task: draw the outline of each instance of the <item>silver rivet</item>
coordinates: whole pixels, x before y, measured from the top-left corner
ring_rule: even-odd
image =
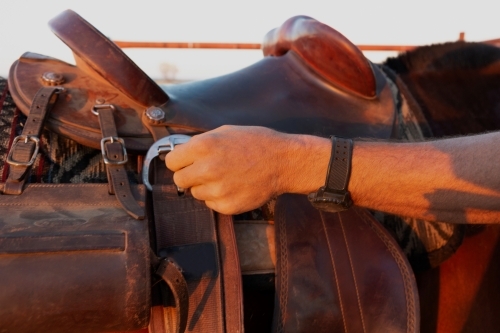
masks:
[[[145,112],[146,117],[152,122],[155,123],[160,123],[164,121],[165,119],[165,111],[158,107],[149,107]]]
[[[104,104],[105,103],[105,99],[103,98],[98,98],[95,100],[95,104],[100,105]]]
[[[55,86],[63,84],[65,81],[64,77],[62,74],[51,72],[46,72],[42,74],[42,80],[45,85],[51,86]]]

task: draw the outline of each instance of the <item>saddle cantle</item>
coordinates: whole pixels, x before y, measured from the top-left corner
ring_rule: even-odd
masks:
[[[234,73],[211,79],[161,88],[138,68],[120,49],[74,12],[65,11],[50,22],[51,29],[74,51],[76,66],[42,55],[27,52],[11,66],[9,84],[15,102],[24,113],[28,113],[30,104],[37,91],[46,85],[59,85],[65,88],[46,123],[49,129],[88,146],[99,148],[102,136],[98,119],[91,111],[103,104],[112,104],[118,136],[124,139],[127,150],[143,153],[158,139],[172,133],[196,134],[224,125],[259,125],[290,133],[389,138],[393,128],[395,104],[384,74],[367,60],[357,48],[338,32],[312,18],[301,16],[292,18],[266,36],[263,49],[265,57],[261,61]],[[312,208],[304,196],[288,195],[279,198],[276,211],[277,280],[273,332],[343,332],[352,331],[375,332],[419,332],[419,311],[415,281],[408,263],[396,243],[366,211],[358,208],[339,214],[322,213]],[[235,237],[231,217],[217,215],[189,196],[180,197],[163,162],[155,160],[151,210],[152,248],[156,255],[165,255],[182,268],[189,291],[189,310],[170,307],[172,292],[154,290],[153,299],[163,298],[163,304],[153,308],[149,329],[153,332],[173,332],[184,326],[189,331],[234,332],[243,331],[242,314],[241,275],[235,249]],[[204,263],[206,269],[182,265],[189,253],[208,258]]]

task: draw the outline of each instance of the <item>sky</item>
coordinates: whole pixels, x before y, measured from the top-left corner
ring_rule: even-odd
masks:
[[[6,77],[11,64],[26,51],[39,53],[73,63],[72,51],[52,33],[47,25],[48,21],[66,9],[74,10],[110,39],[126,41],[261,43],[265,34],[291,17],[297,15],[307,15],[330,26],[340,32],[355,44],[389,44],[424,45],[457,40],[460,32],[465,32],[465,40],[478,41],[500,38],[500,1],[496,0],[441,0],[398,1],[392,0],[349,0],[337,1],[301,0],[254,0],[250,1],[206,0],[159,0],[119,1],[103,0],[99,1],[53,0],[0,0],[0,76]],[[124,49],[125,53],[153,79],[162,79],[161,66],[172,65],[177,68],[176,80],[198,80],[225,74],[250,65],[263,57],[259,50],[197,50],[159,49]],[[396,54],[383,52],[365,52],[366,57],[376,63]]]

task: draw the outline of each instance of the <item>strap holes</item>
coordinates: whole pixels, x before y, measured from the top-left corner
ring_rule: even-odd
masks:
[[[46,95],[45,94],[41,94],[41,97],[46,97]]]
[[[123,186],[124,184],[124,182],[120,182],[119,186],[120,185]]]
[[[335,157],[335,160],[339,160],[339,158],[337,157]]]
[[[125,194],[123,194],[122,197],[126,198],[128,196]]]
[[[40,107],[40,105],[37,105],[36,108],[39,109]]]
[[[346,158],[343,158],[342,161],[346,161]]]

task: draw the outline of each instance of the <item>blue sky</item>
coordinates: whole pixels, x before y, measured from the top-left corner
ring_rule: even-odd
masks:
[[[10,0],[1,0],[0,37],[0,76],[6,76],[10,65],[25,51],[35,52],[72,62],[72,52],[53,35],[47,25],[49,20],[67,8],[74,10],[111,39],[137,41],[229,42],[245,42],[260,43],[266,32],[278,26],[293,15],[308,15],[331,26],[357,44],[409,44],[422,45],[456,40],[461,31],[465,32],[466,40],[475,41],[500,38],[500,25],[498,15],[500,11],[500,1],[485,0],[467,1],[432,0],[409,1],[382,0],[374,1],[362,0],[326,1],[311,0],[303,1],[281,1],[266,0],[240,1],[216,0],[212,1],[166,0],[117,1],[33,0],[22,1]],[[262,57],[260,51],[178,50],[147,50],[127,49],[126,53],[147,73],[154,78],[161,78],[160,63],[169,63],[178,67],[177,79],[201,79],[227,73],[249,65]],[[365,54],[375,63],[392,54],[372,52]]]

